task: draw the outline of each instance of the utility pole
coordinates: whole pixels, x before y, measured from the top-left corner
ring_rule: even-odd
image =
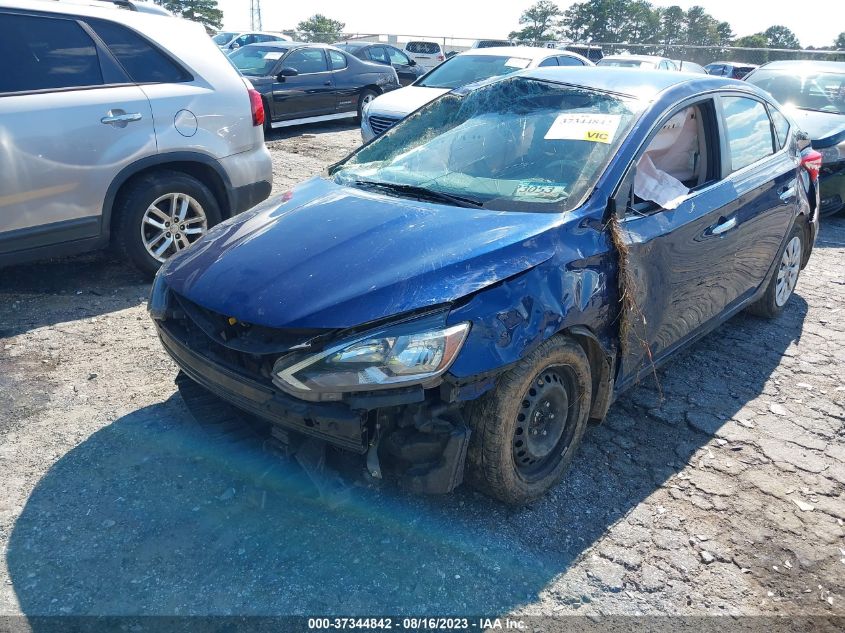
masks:
[[[260,0],[250,0],[250,26],[251,30],[256,31],[262,30],[262,20],[261,15]]]

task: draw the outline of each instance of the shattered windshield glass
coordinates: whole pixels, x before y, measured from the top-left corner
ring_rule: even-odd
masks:
[[[336,183],[373,189],[400,196],[434,200],[460,206],[477,206],[497,210],[562,212],[574,208],[593,187],[601,171],[622,140],[641,105],[638,101],[584,88],[515,77],[487,85],[464,94],[449,93],[418,111],[335,167],[331,172]]]

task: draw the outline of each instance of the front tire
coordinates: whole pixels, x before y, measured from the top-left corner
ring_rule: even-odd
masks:
[[[800,224],[794,224],[785,245],[779,253],[779,261],[777,270],[770,281],[763,296],[748,308],[748,312],[764,318],[776,318],[784,311],[785,307],[793,293],[798,281],[804,253],[804,232]]]
[[[144,274],[152,276],[166,259],[187,247],[205,234],[209,228],[220,222],[222,218],[220,209],[216,199],[208,187],[194,177],[180,172],[161,171],[146,175],[132,182],[121,195],[115,211],[114,239],[117,249]]]
[[[591,400],[591,374],[588,360],[582,348],[574,341],[563,336],[555,336],[544,343],[501,376],[495,388],[470,404],[468,411],[469,423],[473,431],[467,457],[467,479],[479,491],[511,505],[522,505],[540,497],[561,480],[571,463],[587,426]]]

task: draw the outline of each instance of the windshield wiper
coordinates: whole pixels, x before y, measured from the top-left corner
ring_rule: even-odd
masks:
[[[470,197],[460,196],[413,185],[357,179],[345,184],[350,184],[365,189],[372,189],[405,196],[440,202],[445,202],[462,207],[474,207],[478,208],[483,206],[483,202]]]

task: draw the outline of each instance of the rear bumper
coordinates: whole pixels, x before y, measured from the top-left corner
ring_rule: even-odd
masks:
[[[367,450],[369,440],[366,426],[367,412],[353,410],[346,406],[321,403],[309,403],[295,399],[219,364],[193,351],[169,332],[160,321],[155,321],[159,337],[165,349],[185,374],[195,382],[242,410],[284,428],[323,440],[335,446],[361,454]]]
[[[248,209],[269,197],[272,186],[273,174],[271,156],[264,143],[260,142],[253,149],[226,157],[219,161],[228,178],[231,187],[230,194],[230,201],[231,211],[233,215]]]

